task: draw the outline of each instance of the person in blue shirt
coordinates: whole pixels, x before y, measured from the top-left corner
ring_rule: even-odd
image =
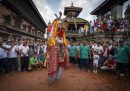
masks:
[[[116,62],[116,67],[118,78],[119,78],[122,73],[125,74],[127,80],[129,76],[128,75],[128,63],[129,63],[128,59],[128,55],[130,52],[130,48],[126,45],[125,45],[123,40],[122,40],[120,41],[119,42],[119,46],[117,46],[116,55],[117,55]]]
[[[89,58],[90,54],[90,50],[89,45],[88,47],[85,41],[84,41],[82,46],[81,44],[79,48],[80,60],[79,67],[81,70],[84,63],[86,66],[87,71],[89,72],[90,70],[89,60],[90,56]]]
[[[10,48],[11,47],[7,47],[6,43],[5,46],[2,40],[0,40],[0,74],[1,72],[4,76],[8,76],[9,74],[9,62],[7,57],[8,55],[8,51]]]
[[[37,57],[38,61],[39,67],[40,68],[44,67],[45,56],[44,52],[40,51],[40,55]]]
[[[77,48],[74,44],[73,42],[72,42],[69,48],[70,63],[72,64],[76,64],[76,53],[77,55],[76,51],[77,53]]]

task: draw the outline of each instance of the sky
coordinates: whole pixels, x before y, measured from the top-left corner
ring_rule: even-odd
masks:
[[[89,14],[104,1],[106,0],[33,0],[33,1],[40,13],[44,20],[45,20],[45,21],[47,25],[50,20],[52,23],[53,19],[57,18],[55,16],[56,13],[58,16],[60,10],[63,14],[64,12],[64,7],[72,6],[71,5],[72,1],[73,2],[73,6],[79,7],[83,8],[82,12],[80,13],[78,17],[83,18],[89,21],[94,19],[97,17]],[[63,19],[65,16],[62,16]],[[126,5],[123,7],[126,7],[127,3]]]

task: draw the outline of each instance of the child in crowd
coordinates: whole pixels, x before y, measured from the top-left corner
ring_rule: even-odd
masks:
[[[95,51],[94,50],[93,59],[93,72],[96,73],[97,73],[98,68],[99,56],[97,52]]]
[[[110,58],[106,60],[104,64],[100,69],[103,70],[111,70],[115,71],[116,69],[116,61],[114,60],[111,59],[113,58]]]
[[[40,52],[40,55],[38,57],[38,64],[39,68],[40,68],[44,67],[45,55],[43,52]]]
[[[32,54],[34,55],[29,59],[29,69],[30,71],[37,68],[38,66],[38,61],[36,53]]]

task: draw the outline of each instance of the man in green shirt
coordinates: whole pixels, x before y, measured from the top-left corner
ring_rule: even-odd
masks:
[[[29,70],[31,70],[37,67],[38,65],[38,61],[36,53],[32,54],[34,55],[29,59]]]
[[[75,64],[76,64],[76,56],[77,52],[76,54],[77,50],[77,49],[73,42],[72,42],[70,46],[69,47],[69,53],[70,59],[70,63]]]
[[[117,57],[116,62],[116,68],[118,77],[120,77],[120,76],[122,73],[125,74],[126,78],[128,78],[128,54],[130,51],[128,46],[124,44],[124,41],[119,41],[119,46],[117,48],[116,53]]]
[[[85,64],[88,71],[90,71],[89,58],[90,54],[90,50],[89,45],[88,47],[85,41],[84,40],[83,45],[80,45],[79,49],[80,59],[79,68],[82,69],[82,65]]]

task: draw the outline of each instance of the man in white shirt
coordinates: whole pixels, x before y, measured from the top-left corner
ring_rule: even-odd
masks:
[[[92,47],[94,52],[95,50],[98,54],[100,58],[99,59],[99,64],[102,64],[103,60],[103,54],[102,56],[103,50],[103,48],[100,43],[95,44],[97,43],[95,43]]]
[[[29,46],[27,45],[27,41],[24,41],[22,46],[21,44],[19,51],[20,49],[21,61],[21,72],[26,71],[24,70],[28,70],[29,58]]]
[[[93,53],[95,51],[97,51],[97,45],[95,41],[92,46]]]
[[[37,46],[37,55],[40,55],[40,52],[44,52],[44,45],[43,47],[42,43],[38,43],[40,44]]]
[[[90,21],[90,33],[94,33],[94,22]]]
[[[21,68],[21,57],[20,50],[23,44],[23,40],[22,40],[18,42],[18,69],[20,72]]]
[[[17,56],[18,50],[18,46],[16,42],[14,41],[12,41],[11,48],[8,53],[8,58],[10,62],[10,71],[14,71],[12,70],[18,71],[18,54]]]
[[[96,49],[98,53],[98,55],[101,55],[103,52],[103,47],[99,44],[98,44]]]
[[[99,54],[100,56],[103,51],[103,47],[99,44],[101,43],[96,43],[98,44],[94,43],[92,46],[93,51],[94,51],[98,52],[98,56]]]
[[[3,46],[3,43],[0,39],[0,69],[2,73],[5,73],[5,76],[8,76],[9,70],[9,63],[7,58],[7,54],[8,50],[9,47],[6,46],[6,42]],[[4,70],[4,71],[3,72],[3,70]]]

